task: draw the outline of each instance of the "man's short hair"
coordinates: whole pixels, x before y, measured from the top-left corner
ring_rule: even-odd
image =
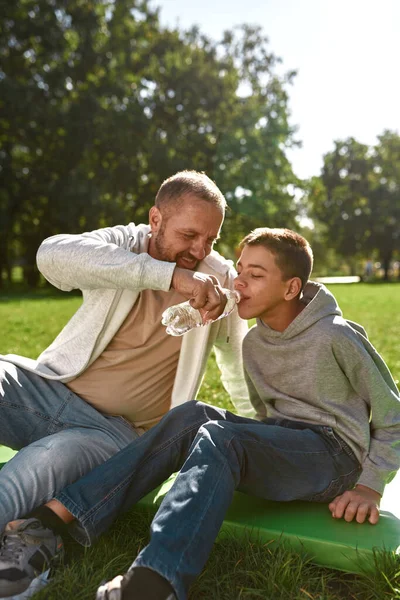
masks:
[[[174,204],[176,209],[176,202],[183,201],[185,196],[189,194],[197,196],[198,198],[212,203],[218,207],[224,215],[227,204],[224,196],[217,186],[204,172],[200,172],[189,170],[185,170],[175,174],[164,181],[158,191],[156,196],[155,203],[156,207],[160,209],[170,204]]]
[[[256,228],[239,243],[242,250],[245,246],[262,246],[269,250],[274,256],[276,264],[281,271],[283,279],[287,280],[293,277],[297,277],[301,279],[303,289],[308,280],[312,270],[313,262],[313,252],[307,240],[303,237],[292,230],[281,228],[265,228]]]

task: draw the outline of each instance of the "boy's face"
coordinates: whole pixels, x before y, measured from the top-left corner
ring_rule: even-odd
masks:
[[[289,282],[282,279],[282,273],[276,264],[274,255],[266,247],[255,245],[257,246],[245,246],[237,263],[237,270],[238,274],[235,280],[234,287],[240,292],[241,300],[238,305],[238,312],[241,318],[246,319],[258,317],[266,321],[272,316],[277,315],[286,301],[285,296]]]

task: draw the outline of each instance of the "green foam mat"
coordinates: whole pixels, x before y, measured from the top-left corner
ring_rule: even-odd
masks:
[[[0,446],[0,468],[9,460],[16,454],[16,451],[12,450],[9,448],[2,446]]]
[[[241,537],[248,541],[255,541],[272,545],[282,544],[311,558],[314,563],[348,572],[361,573],[372,569],[374,565],[374,550],[384,550],[398,553],[400,549],[400,520],[394,513],[382,509],[380,519],[377,525],[352,523],[333,519],[326,504],[322,504],[296,501],[287,503],[267,501],[235,491],[233,502],[228,511],[219,535],[219,539],[228,536]],[[174,475],[159,488],[141,500],[137,506],[144,508],[156,509],[173,483]],[[397,505],[400,492],[400,478],[397,482]]]

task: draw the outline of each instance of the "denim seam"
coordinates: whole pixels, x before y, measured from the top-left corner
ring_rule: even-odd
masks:
[[[339,475],[339,476],[334,479],[331,480],[331,481],[325,489],[311,496],[309,501],[315,501],[314,499],[319,497],[322,496],[326,496],[330,489],[331,489],[341,480],[351,478],[349,477],[354,476],[359,473],[360,469],[358,466],[351,471],[347,473]],[[329,501],[327,500],[322,500],[325,501]]]
[[[58,411],[55,416],[49,416],[49,415],[33,409],[23,404],[17,404],[1,401],[0,400],[0,405],[6,408],[11,409],[22,410],[38,417],[45,421],[52,422],[59,422],[58,418],[68,402],[73,392],[69,391],[66,397],[62,402]]]
[[[119,424],[120,423],[130,431],[136,431],[136,430],[135,426],[131,423],[124,417],[120,415],[109,415],[111,416],[118,419]]]
[[[79,519],[78,515],[81,511],[82,509],[72,500],[62,492],[60,492],[55,498],[57,501],[64,505],[67,509],[75,518]]]
[[[327,437],[330,441],[334,441],[339,447],[339,451],[333,455],[336,456],[341,453],[344,452],[360,466],[361,466],[359,461],[356,455],[349,445],[337,432],[334,428],[327,426],[323,428],[323,436]]]
[[[327,449],[319,451],[298,451],[291,449],[282,448],[274,445],[265,441],[261,442],[258,440],[246,440],[246,444],[256,444],[263,447],[266,446],[274,450],[278,450],[279,452],[300,455],[304,454],[307,455],[322,455],[327,454],[332,457],[332,453]]]
[[[54,429],[63,429],[72,428],[71,424],[65,423],[63,423],[60,419],[62,413],[65,409],[71,398],[74,392],[70,391],[69,392],[66,397],[62,402],[60,405],[58,410],[55,416],[50,419],[52,420],[50,420],[52,424]],[[60,425],[56,426],[56,424],[57,423]]]
[[[121,489],[131,482],[131,473],[126,478],[117,485],[111,492],[85,513],[83,517],[79,518],[83,527],[86,521],[92,522],[93,517],[98,510],[106,506]],[[194,429],[199,429],[200,426],[204,424],[204,419],[198,421],[177,434],[167,442],[163,444],[150,454],[146,456],[143,460],[137,467],[137,470],[141,468],[151,459],[156,456],[174,443],[180,438]],[[76,505],[78,509],[81,513],[84,510]]]
[[[35,410],[31,409],[32,408],[25,406],[27,405],[22,405],[5,402],[0,402],[0,406],[10,409],[21,410],[21,409],[25,412],[27,412],[41,418],[42,419],[46,421],[50,421],[54,418]]]
[[[203,506],[203,515],[209,507],[214,499],[217,487],[219,486],[222,480],[221,474],[225,471],[228,467],[226,463],[224,463],[219,473],[219,476],[217,480],[217,484],[214,488],[212,493],[206,506]],[[186,547],[186,549],[191,546],[192,541],[197,534],[203,522],[203,518],[198,519],[197,527],[193,531],[192,535]],[[183,555],[186,554],[186,550],[182,552],[181,559],[176,567],[176,571],[178,571],[183,559]],[[229,448],[234,437],[231,437],[227,444],[227,448]],[[176,587],[174,584],[174,588]]]

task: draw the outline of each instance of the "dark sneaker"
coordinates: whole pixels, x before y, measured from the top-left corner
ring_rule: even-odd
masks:
[[[161,600],[177,600],[177,598],[168,582],[156,572],[144,567],[135,567],[127,571],[124,576],[119,575],[111,581],[101,584],[97,591],[96,600]]]
[[[27,589],[35,578],[61,559],[64,552],[62,538],[49,529],[44,528],[40,521],[34,518],[9,522],[0,540],[0,598],[4,598],[22,593]]]

